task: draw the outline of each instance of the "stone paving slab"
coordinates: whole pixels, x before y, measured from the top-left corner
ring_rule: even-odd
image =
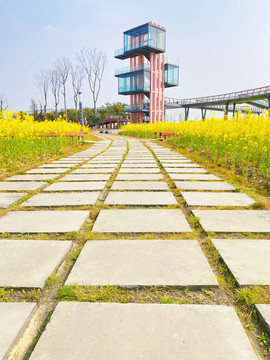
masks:
[[[77,206],[90,205],[94,205],[100,193],[101,192],[72,192],[68,193],[42,193],[35,195],[26,201],[21,204],[21,206],[32,207],[48,207],[53,206],[51,207],[62,206]]]
[[[126,156],[125,161],[133,162],[140,161],[138,162],[142,161],[149,162],[155,161],[154,157],[151,155],[145,155],[143,156]]]
[[[123,162],[129,164],[127,163],[131,164],[135,164],[139,163],[150,164],[155,163],[156,165],[156,160],[152,157],[148,157],[144,156],[142,157],[134,158],[130,158],[126,157]]]
[[[44,191],[92,191],[101,190],[105,187],[106,183],[105,181],[97,181],[99,182],[93,181],[85,181],[71,182],[66,181],[68,182],[58,182],[51,185],[47,187]]]
[[[243,193],[231,193],[223,192],[219,193],[209,192],[195,192],[189,191],[191,192],[180,192],[189,206],[249,206],[256,202],[251,198],[247,195]]]
[[[169,190],[169,188],[166,182],[158,181],[115,181],[112,186],[110,190],[142,190],[140,191],[147,190],[158,191],[158,190],[162,191],[163,190]]]
[[[58,164],[52,163],[50,164],[45,164],[40,166],[40,168],[50,168],[48,169],[53,168],[53,169],[56,168],[63,168],[67,169],[66,171],[70,168],[80,165],[78,164],[72,164],[64,163],[66,164],[60,163],[56,163]]]
[[[91,153],[93,154],[85,155],[86,156],[81,155],[75,156],[76,155],[70,156],[69,156],[63,159],[69,160],[68,159],[72,160],[85,161],[86,161],[86,160],[91,158],[91,157],[96,155],[98,153],[96,152]]]
[[[172,179],[179,180],[192,180],[209,181],[219,181],[223,179],[211,174],[170,174],[170,176]]]
[[[66,285],[75,284],[92,286],[95,285],[144,286],[180,286],[192,288],[213,287],[218,287],[218,283],[197,241],[193,240],[110,240],[106,241],[88,241],[85,245],[66,282]]]
[[[0,232],[15,233],[62,233],[66,232],[79,231],[89,215],[89,211],[75,210],[68,211],[15,211],[9,212],[0,218]]]
[[[76,359],[115,360],[136,360],[140,359],[149,360],[217,360],[258,360],[239,319],[232,307],[219,305],[135,304],[65,302],[60,302],[57,306],[45,331],[38,342],[29,360],[56,360],[61,359],[74,360],[74,351],[76,347]],[[74,329],[81,329],[75,332]]]
[[[38,181],[53,180],[59,176],[58,174],[54,175],[53,174],[37,175],[24,174],[22,175],[15,175],[7,178],[4,180],[11,181]]]
[[[265,233],[270,232],[270,211],[264,210],[193,210],[194,215],[198,217],[201,225],[205,231],[222,232],[230,233],[233,232],[246,232]]]
[[[232,239],[228,240],[222,239],[214,239],[212,242],[219,252],[224,261],[227,265],[239,286],[252,285],[270,285],[270,240],[258,239],[254,240],[248,239]]]
[[[84,162],[86,160],[82,159],[83,160],[78,159],[74,159],[64,158],[65,159],[60,159],[52,162],[52,164],[72,164],[79,165],[79,164]]]
[[[0,208],[7,208],[12,204],[16,202],[22,198],[22,197],[26,195],[25,193],[0,193]]]
[[[91,169],[112,169],[112,170],[116,168],[119,163],[109,163],[95,164],[90,163],[82,165],[82,169],[86,169],[84,168]]]
[[[231,185],[225,182],[219,181],[206,181],[208,182],[202,181],[174,181],[175,184],[177,188],[187,190],[201,190],[222,191],[227,191],[236,189]]]
[[[255,307],[258,315],[264,326],[269,334],[270,336],[270,304],[256,304]]]
[[[82,182],[80,181],[87,182],[93,182],[97,181],[108,182],[106,181],[110,178],[111,174],[93,174],[89,173],[85,174],[80,174],[74,173],[76,174],[71,174],[65,175],[62,179],[61,177],[61,181],[66,182]]]
[[[118,174],[115,180],[136,180],[162,180],[164,179],[162,174],[161,173],[155,174],[151,174],[152,173],[148,174]]]
[[[160,191],[152,192],[145,192],[139,191],[127,192],[124,191],[120,192],[113,192],[109,193],[105,201],[105,204],[112,205],[128,205],[157,206],[176,205],[177,201],[171,192]]]
[[[187,158],[183,156],[172,152],[173,153],[162,153],[155,151],[156,156],[160,159],[164,160],[168,160],[170,163],[170,161],[179,160],[187,160],[192,161]]]
[[[0,302],[0,359],[7,359],[10,352],[12,348],[18,340],[21,333],[25,328],[28,324],[29,320],[31,316],[35,310],[36,304],[34,303],[25,303],[13,302],[15,303]]]
[[[165,170],[169,173],[167,174],[184,173],[207,173],[207,171],[205,169],[201,168],[192,168],[188,167],[188,168],[183,167],[179,168],[167,168],[166,166]]]
[[[167,169],[180,168],[202,168],[198,165],[193,163],[177,163],[179,164],[173,163],[163,163],[161,162],[163,167]]]
[[[179,165],[184,164],[188,164],[192,162],[191,160],[184,158],[162,158],[158,157],[158,158],[160,162],[165,164],[172,165],[172,166],[176,164],[176,165],[179,164]]]
[[[19,191],[36,190],[43,186],[47,184],[46,182],[12,182],[2,181],[4,182],[0,182],[0,191]]]
[[[141,161],[145,163],[154,162],[155,162],[155,158],[151,155],[145,155],[147,156],[135,157],[126,156],[124,161],[131,162],[141,162]]]
[[[110,173],[110,175],[113,171],[114,173],[115,167],[111,168],[112,167],[101,168],[102,167],[98,168],[81,168],[79,172],[75,172],[75,171],[72,173],[87,174],[99,174]]]
[[[131,162],[129,163],[124,162],[121,167],[122,168],[158,168],[157,164],[155,163],[157,162],[148,163],[144,163],[140,162],[136,163]]]
[[[121,167],[119,171],[119,174],[123,173],[140,174],[150,174],[159,173],[160,171],[161,170],[157,167],[149,168],[142,168],[136,167],[128,168],[124,167],[124,168]]]
[[[25,172],[28,174],[62,174],[64,173],[69,170],[67,168],[61,169],[63,168],[53,168],[49,169],[35,168],[37,169],[32,169]]]
[[[121,161],[123,157],[123,155],[117,156],[110,156],[108,155],[104,156],[106,155],[100,156],[102,155],[95,157],[94,159],[90,160],[91,162],[100,161],[110,161],[108,160],[117,161]]]
[[[85,169],[77,169],[73,171],[72,171],[71,175],[74,174],[101,174],[108,173],[110,174],[114,172],[115,168],[107,168],[103,169],[99,168],[100,169],[83,168]],[[98,180],[101,176],[102,180],[103,180],[107,179],[101,175],[98,175]],[[108,178],[109,179],[110,175]]]
[[[71,241],[32,240],[0,240],[0,251],[1,255],[0,260],[0,287],[19,287],[42,288],[46,280],[54,271],[70,247],[72,243]]]
[[[149,232],[190,232],[192,231],[181,210],[177,209],[115,209],[111,210],[101,210],[99,214],[92,230],[94,232],[126,232],[130,233]]]
[[[102,167],[104,167],[107,165],[113,166],[111,165],[117,166],[121,160],[122,159],[116,160],[112,160],[114,159],[108,160],[110,159],[106,160],[102,160],[95,159],[91,160],[85,164],[81,166],[87,167],[85,166],[94,166],[98,165]]]

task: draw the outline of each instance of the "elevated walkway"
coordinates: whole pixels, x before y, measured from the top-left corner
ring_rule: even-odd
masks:
[[[169,98],[165,98],[165,105],[167,109],[180,108],[185,108],[185,117],[187,121],[189,110],[190,108],[197,109],[201,109],[202,111],[203,119],[205,116],[206,110],[223,111],[225,110],[226,114],[229,112],[233,112],[241,110],[243,111],[245,107],[237,106],[235,105],[240,104],[248,104],[248,108],[254,113],[260,114],[265,109],[270,108],[270,86],[263,87],[247,90],[241,91],[228,93],[217,95],[202,97],[183,99]]]

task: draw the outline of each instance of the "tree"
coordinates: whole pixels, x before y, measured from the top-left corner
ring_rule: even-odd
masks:
[[[55,68],[59,77],[59,79],[61,86],[61,92],[63,95],[64,100],[64,104],[65,112],[67,120],[68,120],[67,108],[66,103],[66,82],[71,69],[71,63],[69,59],[67,58],[61,57],[63,58],[58,58],[55,65]]]
[[[50,84],[52,92],[54,99],[55,111],[55,115],[57,118],[58,114],[58,105],[60,101],[60,81],[58,73],[56,69],[52,69],[50,73]]]
[[[97,115],[97,102],[101,86],[101,82],[103,75],[107,59],[106,53],[102,51],[98,51],[95,49],[90,49],[83,48],[77,56],[77,58],[86,72],[90,89],[92,96],[94,107],[94,114]]]
[[[46,69],[41,69],[39,74],[36,74],[35,79],[36,77],[36,84],[39,90],[40,90],[42,107],[43,107],[44,114],[45,120],[46,118],[47,107],[48,93],[50,81],[50,71]]]
[[[72,86],[73,88],[74,95],[73,95],[75,107],[75,116],[76,122],[78,119],[77,109],[78,107],[78,96],[81,89],[83,78],[84,80],[85,74],[84,70],[81,66],[77,65],[75,67],[71,67]]]
[[[125,109],[127,105],[126,103],[117,102],[115,103],[108,103],[108,102],[104,105],[106,105],[108,113],[111,116],[116,116],[124,118],[128,117],[125,111]]]
[[[3,94],[1,94],[0,97],[0,110],[2,113],[3,109],[7,109],[8,105],[8,101],[7,100]]]
[[[33,115],[35,120],[37,120],[38,110],[38,104],[35,99],[31,98],[31,100],[30,109]]]

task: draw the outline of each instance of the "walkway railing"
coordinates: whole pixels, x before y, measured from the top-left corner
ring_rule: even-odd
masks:
[[[170,104],[175,105],[196,107],[196,106],[200,107],[200,105],[211,105],[216,104],[223,105],[231,103],[243,103],[247,101],[257,100],[268,99],[270,98],[270,86],[263,87],[257,88],[241,91],[228,93],[217,95],[202,97],[183,99],[170,98],[166,98],[167,103]]]

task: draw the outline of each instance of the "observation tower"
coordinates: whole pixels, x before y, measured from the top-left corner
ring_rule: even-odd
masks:
[[[124,32],[124,48],[115,52],[115,58],[123,60],[130,59],[130,66],[115,71],[115,76],[118,77],[118,93],[124,95],[130,95],[130,105],[125,110],[130,113],[130,118],[132,123],[150,122],[151,123],[164,121],[165,106],[164,99],[164,88],[178,86],[179,80],[179,67],[178,62],[170,59],[165,59],[166,43],[166,28],[152,21]]]

